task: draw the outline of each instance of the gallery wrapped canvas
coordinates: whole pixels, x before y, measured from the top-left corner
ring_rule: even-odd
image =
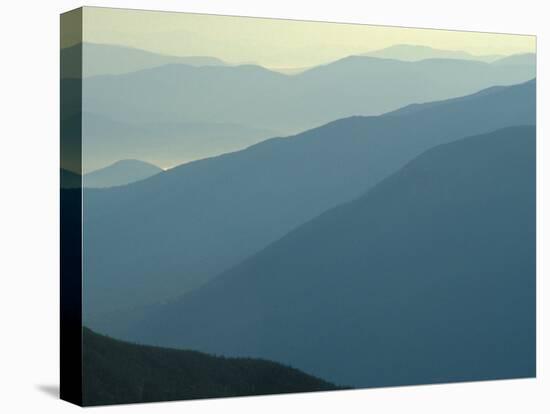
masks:
[[[536,373],[535,163],[536,159],[536,38],[532,36],[87,7],[61,15],[61,397],[82,406],[535,377]]]

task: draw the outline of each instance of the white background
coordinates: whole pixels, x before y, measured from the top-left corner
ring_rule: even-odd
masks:
[[[58,109],[59,13],[84,4],[78,1],[36,1],[13,0],[2,2],[1,21],[0,99],[2,103],[0,123],[0,281],[0,410],[5,413],[58,413],[73,412],[80,409],[57,399],[58,377],[58,298],[58,207]],[[161,1],[130,0],[126,1],[92,1],[84,5],[107,6],[285,18],[534,34],[538,35],[538,351],[538,379],[306,394],[283,396],[238,398],[201,401],[147,404],[88,409],[93,411],[112,410],[122,413],[128,412],[245,413],[318,412],[417,413],[549,413],[550,382],[548,329],[543,330],[543,323],[548,321],[548,285],[543,279],[549,271],[548,246],[548,194],[549,146],[546,137],[548,129],[548,58],[549,24],[545,1],[516,0],[512,2],[480,0],[349,1],[343,0],[327,2],[299,0],[239,1]]]

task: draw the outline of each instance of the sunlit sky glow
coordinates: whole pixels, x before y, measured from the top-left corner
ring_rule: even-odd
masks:
[[[185,56],[213,56],[230,63],[254,63],[269,67],[294,68],[311,66],[328,62],[350,55],[365,53],[398,44],[414,44],[449,50],[461,50],[476,55],[509,55],[519,53],[535,52],[537,39],[533,36],[407,28],[352,24],[309,22],[278,19],[252,18],[181,13],[86,7],[84,11],[83,40],[87,42],[122,45],[170,55]]]

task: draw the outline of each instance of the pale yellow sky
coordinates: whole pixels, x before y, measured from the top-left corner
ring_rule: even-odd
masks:
[[[84,21],[83,41],[88,42],[123,45],[171,55],[186,56],[214,56],[230,63],[255,63],[270,67],[305,67],[329,62],[349,55],[365,53],[398,44],[414,44],[449,50],[462,50],[476,55],[509,54],[535,52],[537,39],[533,36],[453,31],[332,23],[295,21],[279,19],[251,18],[197,14],[86,7],[84,11]]]

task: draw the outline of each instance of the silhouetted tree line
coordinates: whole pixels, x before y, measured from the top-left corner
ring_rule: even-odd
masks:
[[[335,390],[339,387],[290,367],[266,360],[247,358],[228,358],[217,356],[212,356],[199,352],[138,345],[120,341],[97,334],[84,327],[83,338],[83,371],[84,405],[96,405],[223,397],[300,392]]]

